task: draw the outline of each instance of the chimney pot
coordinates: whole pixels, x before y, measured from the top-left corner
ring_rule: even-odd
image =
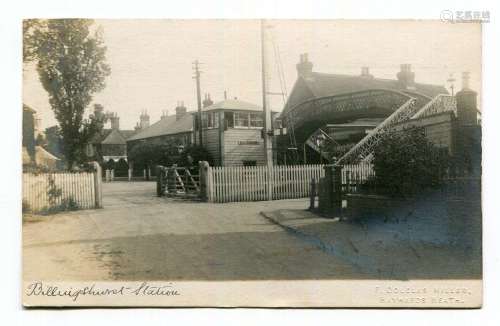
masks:
[[[363,66],[365,67],[361,67],[361,75],[362,77],[373,78],[373,74],[372,76],[369,71],[369,67]]]
[[[462,89],[470,89],[470,73],[468,72],[462,72]]]
[[[409,89],[414,87],[415,81],[415,76],[414,72],[411,71],[411,64],[401,64],[400,67],[400,72],[397,73],[397,78],[400,84],[400,87],[404,89]]]
[[[300,55],[300,61],[296,66],[297,72],[299,77],[301,77],[306,78],[310,76],[312,72],[313,65],[312,63],[308,61],[308,55],[309,54],[305,53]]]
[[[186,107],[184,106],[184,102],[182,101],[179,103],[182,105],[178,105],[175,109],[176,113],[176,121],[180,119],[185,115],[186,115],[187,111]]]

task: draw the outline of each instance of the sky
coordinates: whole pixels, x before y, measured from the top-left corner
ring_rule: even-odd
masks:
[[[256,20],[95,20],[95,26],[101,26],[107,51],[107,61],[111,68],[111,75],[107,77],[105,90],[93,95],[93,103],[101,103],[107,111],[115,112],[120,116],[120,129],[132,129],[139,120],[140,113],[146,109],[151,118],[151,124],[158,120],[164,111],[174,115],[176,103],[182,100],[189,110],[196,110],[196,89],[193,77],[192,62],[198,59],[201,63],[201,94],[210,93],[213,102],[222,101],[226,90],[228,97],[262,105],[260,21]],[[359,75],[362,66],[368,66],[375,77],[395,79],[402,63],[411,63],[416,82],[449,86],[447,80],[452,73],[456,80],[455,89],[461,89],[461,72],[470,71],[470,87],[481,93],[481,29],[479,24],[453,24],[436,21],[409,20],[405,21],[301,20],[271,20],[267,22],[266,36],[269,88],[271,92],[281,92],[282,87],[278,77],[278,62],[282,63],[285,88],[290,92],[297,77],[295,66],[301,53],[307,53],[315,72]],[[36,110],[43,129],[56,123],[46,92],[41,85],[33,63],[24,67],[23,102]],[[271,109],[280,112],[284,104],[281,96],[271,96]],[[92,112],[92,103],[87,109],[86,115]],[[280,59],[274,54],[277,47]]]

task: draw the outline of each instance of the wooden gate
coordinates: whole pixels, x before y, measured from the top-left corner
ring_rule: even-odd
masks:
[[[167,167],[159,166],[157,169],[157,196],[167,196],[184,197],[193,199],[198,198],[200,194],[199,169],[194,167],[192,168],[172,166],[173,167]]]

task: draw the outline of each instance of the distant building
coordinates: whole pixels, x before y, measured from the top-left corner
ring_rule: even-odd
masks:
[[[52,154],[45,149],[41,146],[37,146],[35,147],[36,157],[36,161],[38,166],[42,166],[46,168],[54,170],[54,169],[58,169],[63,168],[63,164],[62,160]]]
[[[102,121],[103,124],[109,120],[111,127],[107,129],[105,128],[99,133],[94,136],[87,146],[86,153],[90,160],[94,159],[101,163],[105,163],[110,161],[117,162],[121,160],[127,161],[127,139],[133,136],[138,131],[134,130],[120,130],[119,117],[116,113],[111,112],[103,113],[103,109],[102,106],[96,106],[94,112],[94,117],[99,117],[99,121]]]
[[[35,131],[36,111],[27,105],[23,104],[23,118],[22,141],[22,153],[23,165],[28,164],[32,164],[36,163],[35,138]]]
[[[187,111],[187,109],[182,102],[179,102],[175,110],[175,115],[169,115],[165,111],[159,121],[149,126],[149,116],[146,120],[142,114],[141,117],[141,123],[136,127],[137,133],[126,140],[128,151],[135,146],[139,146],[142,144],[174,144],[174,146],[179,146],[186,147],[192,144],[193,132],[193,118],[191,113]]]
[[[222,101],[212,104],[210,97],[206,97],[202,111],[202,144],[208,151],[214,160],[215,165],[222,166],[245,166],[262,165],[266,164],[264,150],[264,141],[262,135],[264,121],[263,111],[261,107],[257,105],[235,99]],[[193,119],[195,132],[194,137],[195,143],[199,145],[199,139],[198,126],[195,119]]]

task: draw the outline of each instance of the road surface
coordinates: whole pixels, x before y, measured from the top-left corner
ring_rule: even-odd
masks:
[[[154,182],[116,182],[103,184],[104,209],[75,211],[43,217],[37,222],[27,222],[23,224],[23,271],[25,280],[87,281],[92,280],[106,281],[117,280],[243,280],[355,278],[359,276],[351,265],[290,234],[258,214],[265,210],[306,208],[307,200],[289,200],[265,202],[214,204],[156,197]]]

